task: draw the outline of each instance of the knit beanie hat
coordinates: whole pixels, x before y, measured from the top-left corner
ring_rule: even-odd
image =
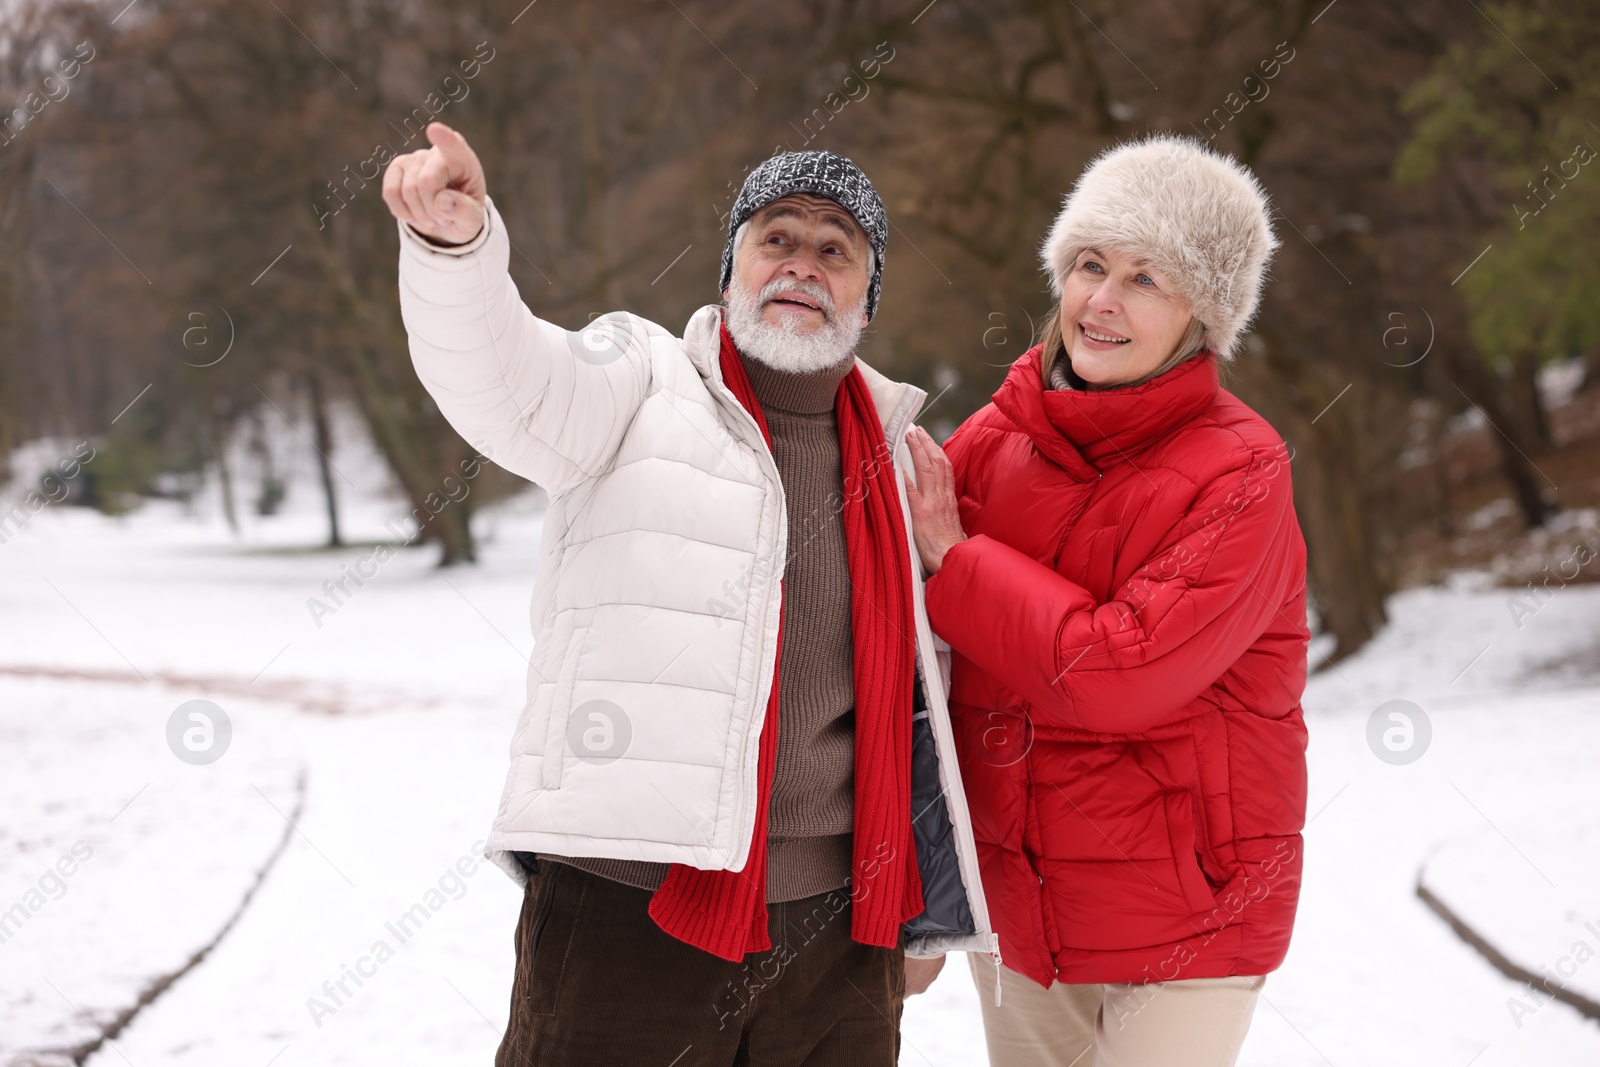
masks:
[[[887,235],[887,216],[879,195],[862,170],[848,158],[826,151],[786,152],[769,158],[748,175],[730,213],[728,238],[722,258],[719,291],[728,289],[732,277],[735,237],[739,227],[757,211],[775,201],[795,193],[807,193],[830,199],[850,213],[865,231],[873,256],[865,313],[869,320],[875,315],[878,302]]]
[[[1280,244],[1271,227],[1269,197],[1248,167],[1188,136],[1160,133],[1105,149],[1090,163],[1067,198],[1042,248],[1042,257],[1059,299],[1064,279],[1084,247],[1113,248],[1145,259],[1168,280],[1207,329],[1206,345],[1224,361],[1232,359],[1238,340],[1257,309],[1270,257]]]

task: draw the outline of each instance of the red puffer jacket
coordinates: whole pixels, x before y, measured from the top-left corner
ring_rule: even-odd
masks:
[[[951,549],[926,586],[929,621],[953,649],[951,709],[990,908],[1006,966],[1041,983],[1136,982],[1269,973],[1287,952],[1299,891],[1306,793],[1305,728],[1299,704],[1307,669],[1305,547],[1292,504],[1289,458],[1282,440],[1264,420],[1219,385],[1215,356],[1204,354],[1141,386],[1108,391],[1044,390],[1037,347],[1017,360],[994,398],[947,441],[966,540]]]

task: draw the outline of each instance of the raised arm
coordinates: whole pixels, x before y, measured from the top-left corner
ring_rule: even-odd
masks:
[[[632,316],[606,316],[575,334],[536,317],[523,303],[508,271],[510,244],[503,222],[488,195],[481,163],[461,135],[440,122],[426,127],[432,147],[395,158],[384,176],[383,194],[400,230],[399,285],[401,307],[416,371],[451,426],[500,465],[557,493],[599,473],[614,454],[649,385],[651,332],[657,329]]]

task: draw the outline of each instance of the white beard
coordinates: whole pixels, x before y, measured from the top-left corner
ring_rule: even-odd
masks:
[[[752,293],[736,280],[730,285],[726,318],[729,332],[741,352],[772,368],[789,373],[809,373],[839,364],[852,357],[859,339],[866,302],[865,293],[857,305],[842,314],[836,314],[833,301],[819,283],[800,280],[776,279],[758,294]],[[825,316],[825,323],[807,335],[792,330],[787,319],[781,324],[770,324],[761,317],[762,309],[771,297],[786,289],[804,293],[817,301]]]

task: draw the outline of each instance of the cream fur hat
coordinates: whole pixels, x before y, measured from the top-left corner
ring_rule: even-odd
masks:
[[[1110,247],[1144,258],[1165,275],[1207,330],[1206,344],[1224,361],[1232,359],[1239,338],[1257,309],[1271,255],[1280,244],[1271,227],[1268,195],[1250,170],[1230,156],[1213,151],[1192,137],[1160,133],[1107,148],[1090,163],[1067,198],[1041,250],[1057,298],[1062,294],[1062,280],[1084,247]]]

